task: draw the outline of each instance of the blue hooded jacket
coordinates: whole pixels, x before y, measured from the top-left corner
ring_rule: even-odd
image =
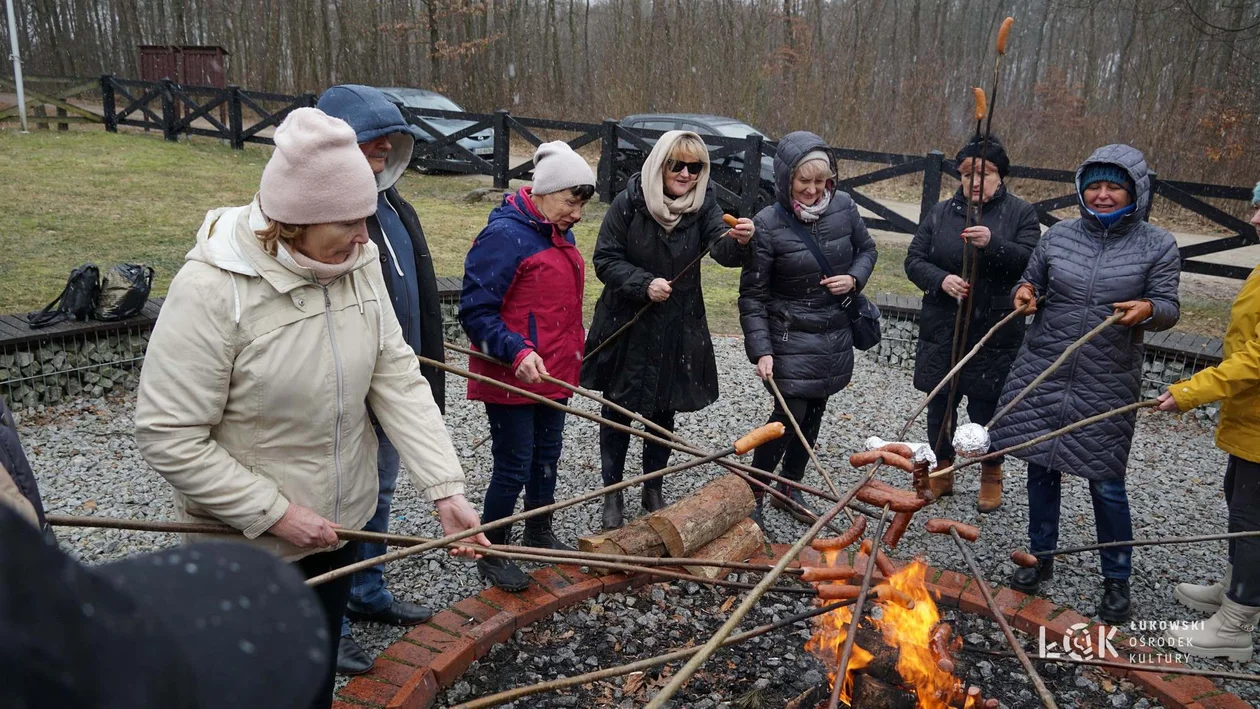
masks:
[[[385,136],[390,136],[391,148],[384,171],[376,175],[379,194],[377,212],[368,219],[369,235],[381,253],[382,269],[388,292],[406,341],[417,354],[443,361],[442,323],[436,280],[431,258],[418,217],[411,205],[402,198],[395,186],[410,164],[417,129],[406,122],[399,108],[378,89],[362,85],[346,84],[328,88],[317,101],[317,108],[348,123],[355,132],[357,142],[364,143]],[[422,366],[422,372],[430,383],[435,399],[444,409],[444,375],[438,370]]]

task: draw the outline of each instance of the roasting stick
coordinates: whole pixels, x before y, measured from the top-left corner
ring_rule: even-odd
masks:
[[[1140,547],[1188,544],[1222,540],[1230,540],[1243,538],[1260,537],[1260,531],[1244,531],[1181,537],[1174,537],[1140,540],[1118,541],[1029,553],[1036,557],[1060,556],[1116,547]]]
[[[699,651],[700,647],[688,647],[623,665],[517,688],[482,697],[457,705],[452,709],[482,709],[507,703],[528,696],[585,684],[645,670],[664,664],[689,657]],[[798,614],[729,637],[722,643],[722,647],[734,645],[765,634],[852,604],[854,600],[843,600]]]
[[[769,571],[770,566],[702,559],[634,557],[501,545],[484,546],[457,542],[450,546],[470,547],[487,556],[537,563],[572,564],[652,576],[664,579],[676,580],[745,590],[753,588],[753,584],[723,579],[711,579],[664,567],[679,567],[683,564],[736,569],[746,571]],[[110,518],[76,517],[49,515],[49,523],[56,526],[90,527],[193,534],[239,534],[238,530],[225,525],[194,523],[136,521]],[[427,538],[337,529],[338,537],[343,540],[383,542],[395,546],[412,546],[433,541]],[[816,591],[802,587],[774,586],[771,592],[796,595],[816,595]],[[798,575],[800,570],[793,569]]]
[[[642,306],[628,322],[613,333],[592,351],[584,355],[582,359],[583,362],[592,357],[634,325],[646,311],[656,304],[656,301],[649,300],[646,304]],[[668,283],[672,287],[677,280],[702,261],[704,257],[708,255],[713,247],[721,238],[727,238],[730,230],[707,245],[697,257],[683,267]],[[737,219],[733,216],[725,213],[721,219],[729,228],[737,225]]]
[[[981,462],[1007,455],[1018,451],[1062,436],[1080,429],[1088,425],[1113,417],[1141,409],[1155,407],[1160,403],[1157,399],[1151,399],[1138,402],[1117,408],[1076,422],[1024,442],[1017,444],[973,458],[967,459],[947,468],[929,474],[929,477],[940,477]]]
[[[832,493],[838,497],[840,493],[833,479],[819,461],[813,447],[807,440],[794,416],[787,406],[786,402],[772,375],[766,378],[766,382],[772,391],[777,402],[786,415],[791,426],[800,443],[807,452],[813,464],[828,485]],[[855,519],[853,513],[846,508],[844,512],[851,524]]]
[[[565,405],[524,389],[441,362],[423,357],[417,357],[421,363],[476,381],[505,390],[549,407],[614,429],[690,455],[707,455],[705,451],[620,424],[570,406]],[[759,475],[794,487],[831,501],[838,499],[823,491],[743,464],[733,460],[721,460],[715,462],[745,480],[749,485],[758,487],[783,500],[791,507],[797,507],[796,503],[783,493],[772,486],[752,476]],[[595,393],[575,386],[575,392],[589,397]],[[851,507],[865,514],[869,514],[864,506],[850,502]],[[811,517],[816,518],[818,514],[807,508],[800,508]],[[843,532],[833,527],[828,527],[838,534]],[[561,386],[572,387],[565,382]],[[594,399],[602,402],[602,397]]]
[[[996,602],[974,556],[959,534],[957,525],[952,524],[948,526],[948,532],[968,566],[974,579],[994,618],[999,625],[1008,643],[1031,680],[1044,706],[1048,709],[1057,709],[1057,704],[1006,620],[1001,609]],[[929,531],[933,530],[929,524]]]
[[[985,428],[990,429],[1007,413],[1019,403],[1033,390],[1042,383],[1071,357],[1074,353],[1099,334],[1118,322],[1126,314],[1122,313],[1114,313],[1079,339],[1069,345],[1057,359],[1022,390],[1012,400],[996,413],[990,421],[986,424]]]
[[[898,440],[903,439],[914,422],[929,404],[965,365],[978,354],[984,345],[1001,329],[1017,317],[1028,313],[1026,307],[1014,310],[991,328],[976,344],[938,383],[935,387],[921,402],[908,419],[898,436]],[[1044,301],[1045,295],[1037,299],[1038,303]]]
[[[558,502],[496,520],[426,543],[401,549],[335,569],[307,580],[307,585],[318,585],[382,563],[390,562],[449,544],[488,530],[504,527],[525,519],[553,512],[634,485],[709,463],[733,453],[742,455],[762,444],[780,437],[785,430],[781,424],[763,426],[753,430],[725,449],[650,473],[638,476]],[[778,578],[773,572],[767,578]]]
[[[872,542],[871,554],[864,570],[858,596],[852,610],[849,625],[828,704],[828,709],[837,709],[841,691],[847,675],[847,667],[850,661],[862,612],[868,595],[879,549],[878,543],[888,517],[889,507],[885,505],[871,538]]]
[[[1057,657],[1044,657],[1038,656],[1031,659],[1041,662],[1053,662],[1124,670],[1129,673],[1138,672],[1148,672],[1160,675],[1186,675],[1220,679],[1254,682],[1260,682],[1260,675],[1212,670],[1205,670],[1176,665],[1149,664],[1099,660],[1087,658]],[[964,644],[962,650],[966,652],[1001,657],[1015,657],[1014,653]]]
[[[646,709],[660,709],[716,650],[750,611],[766,590],[812,541],[874,475],[882,465],[882,459],[876,464],[852,486],[830,510],[823,514],[811,527],[779,560],[774,567],[743,600],[727,621],[688,661],[662,690],[656,694],[648,704]]]

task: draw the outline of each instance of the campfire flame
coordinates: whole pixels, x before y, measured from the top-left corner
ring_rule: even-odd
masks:
[[[907,609],[895,603],[879,601],[872,594],[867,601],[879,606],[882,612],[881,617],[868,616],[886,644],[899,651],[897,670],[906,686],[916,692],[918,709],[948,709],[952,706],[964,706],[969,709],[976,705],[974,700],[967,696],[962,680],[940,669],[931,648],[931,635],[940,622],[939,612],[925,584],[926,564],[917,559],[888,579],[889,585],[914,599],[913,609]],[[804,647],[830,667],[827,678],[833,686],[852,614],[850,607],[843,607],[815,619],[815,632]],[[872,654],[855,643],[841,690],[841,700],[850,705],[856,672],[867,666],[873,658]],[[827,565],[833,565],[836,554],[830,551],[825,558]]]

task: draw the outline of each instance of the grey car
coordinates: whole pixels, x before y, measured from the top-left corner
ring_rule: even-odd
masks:
[[[626,128],[657,131],[680,130],[692,131],[703,137],[710,136],[741,139],[753,134],[762,136],[767,141],[771,141],[761,131],[739,120],[727,117],[702,114],[636,114],[621,119],[620,124]],[[744,167],[742,154],[737,153],[714,162],[712,166],[712,179],[735,192],[740,192],[740,176]],[[641,148],[621,138],[618,142],[618,178],[622,179],[639,170],[646,155]],[[763,154],[761,158],[760,171],[761,188],[758,198],[759,207],[773,202],[774,184],[773,158]],[[655,139],[647,138],[648,143],[654,143]]]
[[[411,88],[388,87],[380,89],[388,99],[401,107],[459,112],[465,112],[462,108],[446,96],[433,91]],[[478,156],[489,160],[494,152],[494,134],[489,127],[457,141],[458,145]],[[459,171],[459,162],[471,168],[467,156],[460,151],[451,148],[436,154],[424,154],[423,159],[445,161],[439,169]],[[474,121],[448,118],[422,117],[425,121],[445,135],[450,135],[473,125]],[[421,148],[424,137],[417,137],[417,149]],[[428,135],[423,128],[418,132]],[[417,163],[420,156],[413,163]]]

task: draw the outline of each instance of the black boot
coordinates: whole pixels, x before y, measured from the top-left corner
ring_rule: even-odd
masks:
[[[763,495],[755,495],[755,507],[749,516],[764,532],[765,530],[765,524],[763,518]]]
[[[1026,568],[1022,567],[1016,570],[1012,577],[1011,586],[1016,590],[1029,595],[1036,595],[1042,582],[1053,579],[1053,557],[1040,557],[1036,567]]]
[[[1105,622],[1111,625],[1118,625],[1126,623],[1130,620],[1131,612],[1130,586],[1127,579],[1104,578],[1103,591],[1101,601],[1096,610],[1096,615]]]
[[[516,565],[509,560],[496,557],[484,556],[476,562],[478,570],[482,578],[501,590],[514,593],[522,591],[529,586],[530,578]],[[486,531],[486,537],[494,544],[506,544],[509,537],[511,526]]]
[[[658,486],[650,486],[645,485],[642,491],[641,503],[643,508],[646,512],[651,513],[666,507],[666,503],[663,497],[662,488]]]
[[[606,493],[603,498],[602,527],[603,531],[610,531],[620,528],[624,525],[623,500],[623,494],[621,490],[611,493]]]
[[[522,541],[522,546],[552,549],[566,551],[577,551],[572,547],[564,544],[555,537],[552,528],[552,512],[528,518],[524,521],[525,529]],[[524,508],[526,512],[545,506],[550,503],[532,503],[526,502]]]
[[[803,524],[812,525],[815,519],[805,512],[808,508],[799,489],[780,484],[779,489],[795,504],[791,504],[777,496],[772,497],[771,505],[777,509],[785,510],[795,519]]]

